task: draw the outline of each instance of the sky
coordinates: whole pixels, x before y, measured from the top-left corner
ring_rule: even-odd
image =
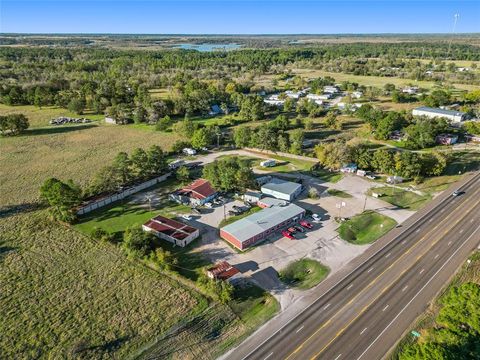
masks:
[[[245,0],[207,1],[161,1],[120,0],[114,1],[103,0],[91,1],[44,1],[0,0],[0,33],[100,33],[141,34],[326,34],[357,33],[451,33],[454,25],[454,14],[460,14],[456,28],[456,33],[480,32],[480,1],[446,0],[412,1],[379,0],[375,1],[284,1],[280,0],[262,1]]]

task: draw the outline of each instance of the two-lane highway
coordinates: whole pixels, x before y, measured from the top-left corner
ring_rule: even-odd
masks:
[[[447,196],[428,212],[418,219],[392,240],[311,304],[301,313],[264,340],[257,342],[250,340],[238,348],[228,357],[232,359],[299,359],[320,358],[329,359],[382,358],[400,337],[403,332],[447,281],[480,240],[480,234],[477,227],[480,222],[479,214],[480,192],[480,177],[478,173],[461,187],[466,193],[459,197]]]

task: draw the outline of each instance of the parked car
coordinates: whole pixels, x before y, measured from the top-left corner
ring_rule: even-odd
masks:
[[[283,236],[288,238],[292,240],[295,240],[295,238],[289,231],[285,230],[284,230],[281,232]]]
[[[189,220],[187,221],[192,220],[192,217],[190,215],[186,214],[185,214],[181,216],[184,220]]]
[[[456,197],[462,195],[464,192],[465,191],[455,190],[452,194],[452,196]]]
[[[314,228],[313,227],[310,223],[305,220],[301,220],[300,222],[299,220],[299,224],[305,228],[310,229]]]
[[[293,227],[290,227],[286,230],[289,232],[293,234],[297,232],[297,229],[296,228],[292,226]]]
[[[377,179],[376,178],[376,176],[371,174],[367,174],[369,175],[366,175],[366,178],[373,180]]]
[[[314,221],[318,222],[322,220],[322,218],[319,214],[313,213],[311,216]]]
[[[207,202],[206,204],[205,202],[205,207],[209,208],[213,208],[213,204],[209,202]]]
[[[303,227],[296,225],[294,226],[296,230],[303,233],[304,231],[305,233],[305,229]]]

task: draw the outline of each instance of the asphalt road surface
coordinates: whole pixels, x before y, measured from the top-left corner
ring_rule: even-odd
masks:
[[[267,338],[250,339],[228,355],[227,359],[326,359],[330,360],[357,359],[380,359],[385,357],[415,320],[427,307],[429,303],[448,282],[455,272],[480,243],[480,174],[476,174],[459,188],[466,192],[457,197],[447,194],[407,226],[390,241],[317,299],[290,321],[278,329],[273,329]],[[268,329],[268,323],[263,332]]]

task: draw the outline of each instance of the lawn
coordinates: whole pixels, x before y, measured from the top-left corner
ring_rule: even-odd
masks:
[[[161,215],[168,217],[173,217],[177,214],[190,213],[191,209],[187,206],[173,202],[164,199],[160,204],[153,206],[151,211],[148,205],[129,202],[132,198],[126,198],[123,202],[118,202],[111,207],[107,207],[96,210],[86,214],[80,218],[78,223],[73,227],[86,234],[91,234],[94,228],[101,228],[113,234],[119,234],[129,227],[140,226],[154,216]]]
[[[11,106],[3,104],[0,104],[0,115],[3,115],[15,113],[21,113],[27,116],[31,128],[34,128],[50,126],[49,121],[53,118],[61,116],[76,117],[84,117],[93,120],[102,120],[105,116],[101,114],[92,114],[88,113],[81,115],[74,113],[62,108],[53,106],[44,107],[40,108],[32,105],[23,105]],[[59,126],[55,126],[56,129],[70,125],[61,125]]]
[[[342,179],[343,175],[342,173],[329,171],[325,169],[315,169],[317,170],[312,170],[305,174],[316,177],[320,179],[325,182],[335,183]]]
[[[263,209],[257,206],[255,206],[250,209],[239,215],[231,216],[221,221],[218,227],[220,228],[237,221],[241,219],[259,211]]]
[[[396,221],[386,216],[373,211],[366,211],[351,218],[340,225],[338,231],[341,238],[353,244],[360,245],[372,243],[396,226]]]
[[[382,195],[380,199],[400,208],[404,209],[413,210],[417,210],[424,206],[427,202],[431,200],[431,196],[429,194],[423,195],[419,195],[411,191],[402,190],[397,188],[395,188],[388,186],[383,187],[372,188],[369,192],[369,196],[374,192]]]
[[[279,272],[279,277],[281,281],[290,286],[304,290],[314,287],[327,277],[329,271],[328,267],[313,259],[304,258],[293,262]]]
[[[336,189],[331,189],[333,188],[329,189],[328,188],[327,192],[329,195],[338,197],[343,198],[351,198],[352,196],[352,195],[344,191]]]

